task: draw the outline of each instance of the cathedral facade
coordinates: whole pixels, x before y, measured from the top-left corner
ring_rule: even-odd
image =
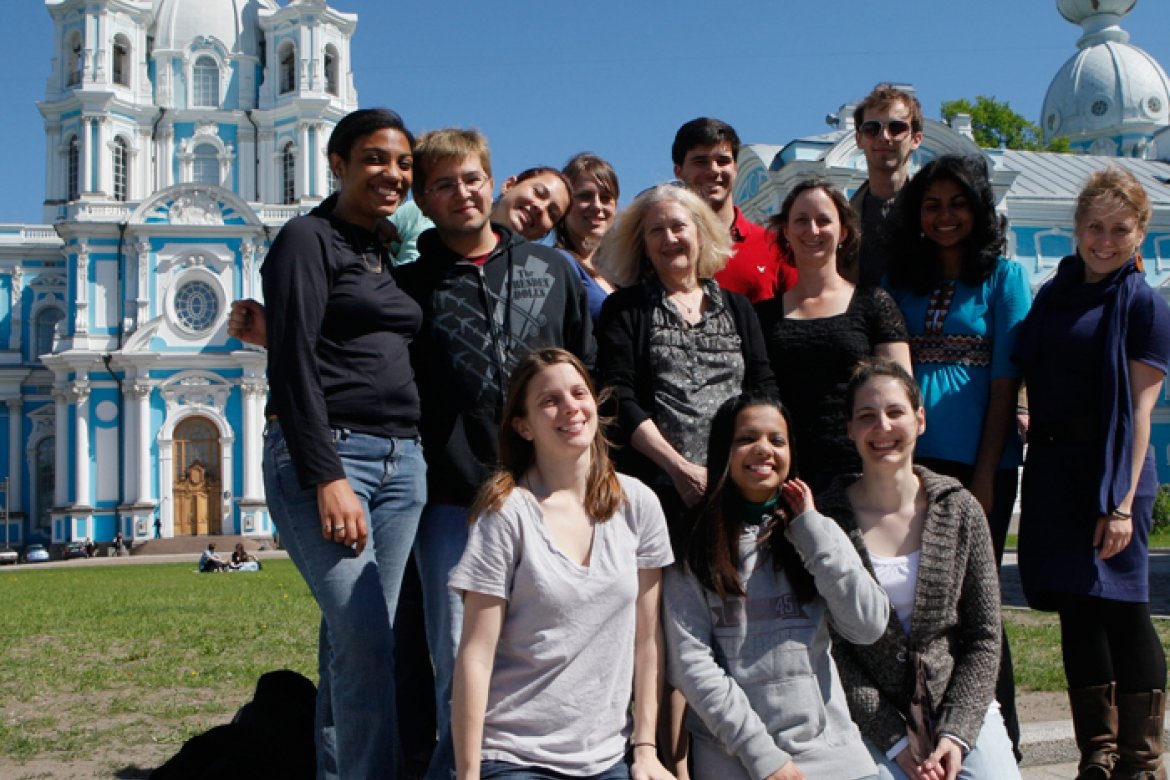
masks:
[[[278,228],[333,190],[324,148],[335,122],[357,106],[349,55],[357,18],[315,0],[114,0],[45,0],[55,28],[54,56],[41,109],[46,137],[44,223],[0,231],[0,417],[0,472],[7,474],[5,539],[12,546],[90,538],[107,542],[120,530],[128,540],[208,533],[268,535],[274,532],[266,510],[260,468],[266,392],[265,355],[226,336],[226,319],[232,299],[259,296],[259,267]]]

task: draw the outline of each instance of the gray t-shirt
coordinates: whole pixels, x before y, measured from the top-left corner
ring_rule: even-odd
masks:
[[[663,568],[673,562],[665,520],[656,495],[634,478],[619,475],[627,500],[609,521],[595,524],[590,564],[584,567],[569,559],[555,544],[543,520],[541,509],[528,489],[515,488],[498,512],[486,514],[471,526],[465,552],[449,578],[450,588],[500,597],[508,601],[491,677],[484,728],[482,758],[551,769],[569,775],[594,775],[616,764],[623,757],[630,731],[629,708],[632,691],[636,602],[639,569]]]

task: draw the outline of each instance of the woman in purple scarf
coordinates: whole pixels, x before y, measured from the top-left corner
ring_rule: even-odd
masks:
[[[1150,442],[1151,416],[1170,362],[1170,307],[1145,281],[1140,250],[1152,212],[1148,196],[1134,176],[1118,167],[1092,174],[1078,198],[1075,214],[1076,254],[1063,259],[1053,279],[1041,289],[1021,330],[1014,357],[1022,368],[1030,404],[1029,450],[1024,471],[1019,550],[1020,571],[1026,597],[1033,608],[1058,611],[1061,623],[1063,658],[1077,742],[1081,755],[1078,779],[1165,778],[1161,764],[1166,660],[1149,614],[1147,558],[1154,496],[1158,483]]]

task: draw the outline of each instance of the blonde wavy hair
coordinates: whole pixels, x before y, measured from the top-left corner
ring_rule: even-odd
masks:
[[[604,236],[598,249],[595,263],[601,275],[616,285],[622,287],[631,286],[656,274],[647,256],[644,240],[644,223],[651,208],[661,202],[674,202],[680,204],[690,215],[699,239],[697,273],[699,279],[710,279],[725,266],[732,253],[730,232],[720,221],[715,213],[699,196],[682,186],[674,184],[662,184],[645,191],[637,196],[631,204],[617,216],[614,226]]]

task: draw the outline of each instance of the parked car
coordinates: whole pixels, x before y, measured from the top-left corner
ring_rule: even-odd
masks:
[[[48,552],[44,545],[40,544],[30,544],[25,548],[24,555],[25,563],[45,562],[49,561],[50,557]]]
[[[19,557],[17,551],[10,548],[0,549],[0,565],[13,564],[17,563]]]
[[[65,547],[62,555],[62,559],[67,560],[80,558],[84,559],[89,557],[85,541],[73,541],[68,543]]]

